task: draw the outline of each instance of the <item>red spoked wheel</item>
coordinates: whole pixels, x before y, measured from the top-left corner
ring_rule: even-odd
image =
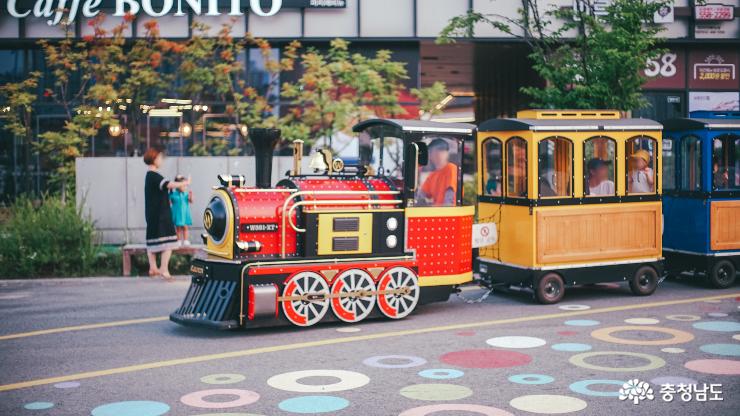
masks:
[[[290,278],[284,288],[281,302],[284,314],[289,321],[295,325],[305,327],[313,325],[317,323],[324,317],[328,310],[329,306],[329,287],[325,280],[318,273],[312,272],[300,272]]]
[[[377,298],[375,294],[376,286],[368,272],[358,269],[351,269],[345,271],[338,276],[333,283],[331,292],[332,296],[331,303],[332,309],[337,318],[343,321],[352,323],[360,321],[364,319],[371,313]]]
[[[409,315],[415,308],[419,300],[420,290],[417,277],[413,271],[404,267],[394,267],[384,273],[378,283],[378,305],[381,312],[386,316],[393,319],[400,319]]]

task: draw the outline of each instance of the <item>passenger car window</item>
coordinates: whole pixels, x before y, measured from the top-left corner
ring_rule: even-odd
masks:
[[[713,141],[713,164],[712,168],[713,190],[730,190],[740,188],[740,136],[731,134],[727,134],[715,138]]]
[[[640,136],[628,140],[626,144],[627,164],[627,192],[630,194],[647,194],[656,192],[656,176],[654,168],[656,165],[656,152],[657,140],[644,136]]]
[[[615,176],[616,156],[616,143],[613,139],[606,137],[595,137],[584,141],[584,196],[616,196]]]
[[[539,167],[538,188],[539,197],[543,198],[556,197],[572,197],[572,176],[573,154],[573,146],[570,140],[560,137],[554,137],[540,141],[539,146]]]
[[[428,165],[419,167],[419,180],[420,186],[416,195],[416,204],[420,206],[456,206],[461,189],[462,140],[452,137],[433,135],[427,135],[422,140],[428,147]]]
[[[507,157],[506,155],[507,182],[506,194],[508,197],[521,198],[526,198],[528,195],[527,186],[528,176],[527,172],[528,168],[527,148],[527,144],[525,140],[518,137],[510,138],[506,143]]]
[[[676,164],[677,160],[675,155],[674,146],[675,140],[672,138],[665,137],[662,142],[663,152],[662,150],[663,158],[662,168],[663,176],[663,190],[676,190]]]
[[[502,145],[500,140],[493,138],[489,138],[484,141],[482,148],[484,157],[483,176],[483,195],[492,196],[503,196],[502,159]]]
[[[695,136],[686,136],[681,139],[680,146],[680,159],[681,163],[680,176],[680,189],[687,191],[697,191],[701,189],[701,151],[700,140]]]

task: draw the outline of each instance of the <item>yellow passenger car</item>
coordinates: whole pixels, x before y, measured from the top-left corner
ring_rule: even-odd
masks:
[[[485,282],[531,291],[539,302],[548,304],[561,301],[567,286],[627,280],[634,295],[651,295],[655,290],[662,274],[661,239],[661,124],[651,120],[621,118],[618,111],[554,110],[526,110],[518,113],[516,119],[492,119],[481,124],[477,133],[479,222],[495,223],[498,231],[497,244],[479,249],[474,268]]]

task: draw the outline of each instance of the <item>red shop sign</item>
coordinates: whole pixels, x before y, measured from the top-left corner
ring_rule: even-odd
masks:
[[[643,87],[645,89],[681,89],[685,88],[685,62],[686,60],[684,51],[675,51],[671,50],[654,59],[648,60],[646,67],[641,73],[647,80]]]
[[[689,88],[696,89],[736,89],[740,88],[740,79],[738,76],[738,70],[740,66],[740,55],[737,51],[725,50],[703,50],[699,51],[692,51],[689,55]]]

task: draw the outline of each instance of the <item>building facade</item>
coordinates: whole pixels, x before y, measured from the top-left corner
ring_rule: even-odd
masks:
[[[248,32],[271,40],[277,55],[282,45],[296,39],[309,46],[325,47],[332,38],[341,37],[351,41],[353,49],[366,54],[383,48],[393,51],[395,60],[406,62],[409,74],[408,87],[428,86],[437,81],[444,81],[455,98],[448,106],[445,117],[459,121],[482,121],[491,117],[513,116],[517,110],[528,107],[528,99],[520,91],[520,87],[542,83],[529,64],[527,46],[516,37],[486,25],[477,26],[474,38],[451,45],[436,45],[434,41],[449,19],[472,10],[492,16],[515,17],[526,0],[283,0],[283,8],[275,16],[265,17],[253,12],[244,12],[241,16],[230,16],[232,0],[216,0],[220,15],[208,16],[205,12],[209,0],[129,0],[138,4],[148,3],[158,13],[170,4],[170,11],[159,17],[149,17],[140,11],[127,36],[133,38],[142,36],[146,22],[153,19],[158,21],[162,37],[178,40],[190,38],[192,22],[204,22],[215,30],[236,17],[231,27],[232,35],[238,38]],[[740,102],[740,0],[675,0],[671,6],[656,14],[655,20],[666,27],[663,35],[669,52],[647,65],[645,94],[652,106],[635,114],[658,119],[685,114],[694,110],[721,109],[738,109]],[[0,83],[19,80],[32,70],[45,70],[37,40],[64,37],[61,27],[47,24],[48,17],[35,17],[33,12],[22,18],[10,16],[6,1],[0,4]],[[132,152],[108,137],[92,138],[90,150],[98,155],[124,155]],[[261,55],[247,49],[242,58],[251,81],[260,83]],[[61,127],[52,107],[36,113],[36,133]],[[3,137],[0,165],[9,169],[17,158],[11,138]],[[117,0],[100,0],[99,9],[107,15],[106,25],[113,28],[123,17],[113,17]],[[575,7],[579,0],[539,0],[542,9]],[[81,37],[90,34],[89,18],[78,14],[74,27],[74,36]],[[24,12],[45,4],[47,0],[15,0],[15,11]],[[250,0],[239,0],[239,11],[249,10]],[[199,16],[190,7],[191,3],[202,4],[202,12]],[[606,5],[611,0],[588,0],[598,7]],[[268,10],[271,0],[262,0],[261,4]],[[162,126],[155,128],[168,129],[166,121]]]

